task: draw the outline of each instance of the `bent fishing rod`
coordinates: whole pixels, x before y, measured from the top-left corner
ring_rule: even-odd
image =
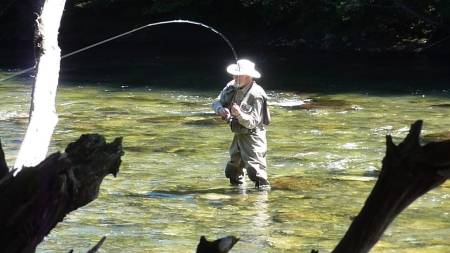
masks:
[[[153,26],[160,25],[175,23],[185,23],[189,24],[198,25],[209,29],[221,36],[225,40],[232,51],[237,63],[238,58],[234,48],[228,39],[221,33],[215,29],[202,23],[188,20],[169,20],[171,21],[166,21],[154,23],[151,23],[129,31],[99,42],[83,48],[67,54],[61,56],[61,59],[68,57],[86,50],[97,46],[118,38],[135,32],[145,28]],[[0,82],[7,80],[14,77],[30,71],[36,68],[34,65],[33,67],[26,69],[4,78],[0,80]]]

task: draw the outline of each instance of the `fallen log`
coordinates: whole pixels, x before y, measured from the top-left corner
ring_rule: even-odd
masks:
[[[419,120],[412,125],[408,135],[402,143],[397,146],[393,143],[390,135],[386,135],[386,143],[387,147],[386,154],[382,162],[382,168],[378,179],[373,189],[359,214],[353,221],[345,235],[333,251],[333,253],[362,253],[369,252],[372,247],[376,244],[393,220],[406,208],[418,198],[429,191],[445,182],[450,176],[450,140],[439,142],[431,142],[421,147],[419,139],[423,121]]]
[[[122,149],[122,138],[117,138],[111,143],[107,144],[104,138],[97,134],[83,135],[75,142],[69,144],[64,153],[57,152],[49,156],[37,166],[23,169],[14,177],[15,170],[10,171],[0,179],[0,249],[4,252],[35,252],[37,246],[50,231],[70,212],[89,203],[98,197],[100,185],[104,177],[110,174],[116,176],[124,153]]]

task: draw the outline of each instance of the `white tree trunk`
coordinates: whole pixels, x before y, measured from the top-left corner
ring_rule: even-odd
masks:
[[[33,87],[32,93],[29,122],[28,128],[13,168],[18,168],[15,175],[24,167],[35,166],[45,159],[53,132],[59,119],[56,112],[55,102],[60,68],[60,49],[58,45],[58,32],[63,11],[64,10],[65,0],[45,0],[42,9],[41,14],[36,21],[35,41],[36,45],[37,63],[37,71]]]

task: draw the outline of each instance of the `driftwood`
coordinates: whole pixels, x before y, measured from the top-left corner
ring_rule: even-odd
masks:
[[[69,144],[64,153],[53,153],[37,166],[23,169],[14,177],[14,170],[3,176],[0,180],[0,249],[4,252],[35,252],[36,247],[51,230],[70,212],[89,203],[98,197],[100,185],[104,177],[110,174],[117,176],[121,162],[121,157],[124,153],[122,149],[122,138],[117,138],[111,143],[107,144],[102,136],[95,134],[83,135],[75,142]],[[0,166],[4,161],[4,156],[0,156]]]
[[[450,141],[432,142],[421,147],[419,139],[423,121],[419,120],[412,125],[409,133],[403,142],[397,146],[392,141],[391,135],[386,136],[386,143],[387,147],[386,154],[382,162],[382,168],[378,179],[372,191],[359,214],[354,220],[343,238],[332,252],[337,253],[361,253],[368,252],[377,242],[394,219],[415,200],[432,189],[444,183],[450,176]]]

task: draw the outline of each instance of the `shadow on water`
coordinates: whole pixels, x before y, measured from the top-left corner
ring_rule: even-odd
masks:
[[[267,90],[278,90],[321,94],[348,93],[368,93],[372,95],[407,94],[448,90],[447,80],[450,76],[450,63],[446,57],[415,54],[406,55],[398,53],[371,55],[372,54],[311,52],[299,51],[289,47],[273,48],[243,45],[235,45],[239,58],[248,58],[255,61],[262,76],[258,81]],[[111,42],[61,60],[61,85],[77,85],[81,82],[85,84],[110,86],[114,88],[118,84],[125,84],[131,87],[143,87],[168,89],[205,90],[218,91],[230,77],[225,70],[228,64],[234,63],[234,57],[226,43],[208,47],[201,45],[186,45],[173,43],[165,45],[146,43],[129,44],[117,42]],[[0,56],[0,68],[17,68],[24,69],[34,65],[24,62],[12,64],[11,58],[18,59],[31,58],[32,51],[23,50],[18,53],[13,51],[4,50]],[[70,45],[60,45],[64,52],[65,47],[75,47]]]
[[[209,188],[203,189],[195,187],[196,188],[187,188],[183,189],[182,187],[174,191],[170,190],[153,190],[144,194],[128,193],[123,196],[126,197],[149,198],[154,198],[158,199],[162,198],[179,199],[185,200],[191,202],[198,196],[203,199],[219,199],[223,198],[227,199],[230,195],[243,194],[260,194],[266,191],[260,191],[256,188],[253,187],[253,183],[249,182],[242,186],[237,187],[231,186],[227,186],[219,188]],[[324,182],[320,180],[310,179],[302,177],[296,177],[289,176],[285,177],[277,177],[270,181],[274,185],[269,192],[282,190],[283,191],[296,191],[300,188],[309,189],[322,186]]]
[[[381,56],[337,53],[333,54],[326,54],[319,52],[296,52],[291,50],[259,48],[242,46],[237,52],[243,52],[240,57],[250,59],[256,62],[258,70],[262,73],[262,77],[256,81],[268,91],[286,91],[321,94],[332,94],[347,93],[366,94],[378,96],[419,94],[431,92],[444,92],[448,90],[448,81],[450,70],[450,63],[442,57],[422,55],[385,55]],[[178,49],[168,48],[142,47],[136,52],[129,48],[124,54],[114,54],[114,62],[103,53],[99,51],[96,60],[102,67],[93,69],[86,65],[78,63],[81,59],[75,59],[62,68],[62,76],[73,80],[82,77],[84,72],[89,73],[90,78],[98,76],[96,80],[91,80],[93,84],[99,82],[103,84],[126,83],[134,87],[146,86],[150,88],[176,89],[181,88],[188,91],[203,90],[217,91],[222,88],[224,84],[230,78],[225,69],[227,65],[235,62],[227,47],[219,48],[185,48],[181,45]],[[112,49],[105,48],[104,52]]]
[[[163,198],[182,199],[191,202],[195,201],[195,196],[207,196],[203,198],[217,199],[224,198],[229,198],[229,195],[240,194],[239,189],[235,188],[228,187],[226,188],[200,189],[196,189],[186,190],[181,189],[177,191],[166,191],[156,190],[150,191],[143,195],[128,195],[133,197],[154,198],[158,199]]]

